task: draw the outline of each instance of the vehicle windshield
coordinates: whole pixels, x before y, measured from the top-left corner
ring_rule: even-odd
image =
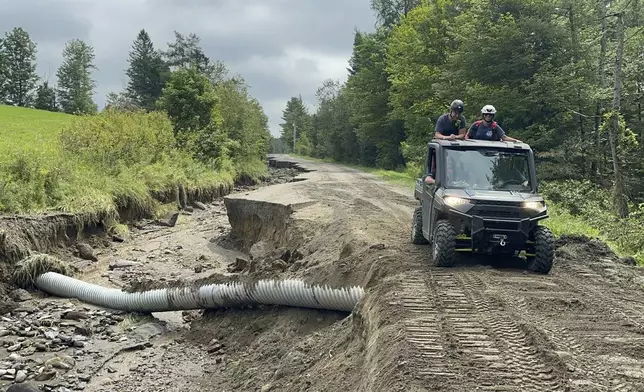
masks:
[[[514,151],[503,150],[490,148],[491,149],[472,149],[468,150],[456,149],[446,149],[446,187],[462,189],[488,190],[532,191],[532,186],[530,176],[528,152],[524,150]]]

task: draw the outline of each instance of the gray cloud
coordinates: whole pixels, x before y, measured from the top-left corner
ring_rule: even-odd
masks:
[[[372,31],[374,19],[368,0],[214,0],[86,0],[81,2],[70,0],[0,0],[0,31],[7,31],[16,26],[24,27],[38,45],[39,74],[55,81],[55,72],[61,61],[61,55],[65,42],[73,38],[83,39],[95,48],[97,69],[93,75],[98,84],[95,99],[101,108],[109,91],[121,91],[127,81],[124,71],[127,67],[127,56],[133,41],[141,28],[145,28],[150,34],[157,48],[165,49],[174,36],[173,30],[186,34],[193,32],[200,37],[202,46],[210,58],[223,61],[233,74],[241,74],[249,84],[251,94],[259,99],[269,117],[272,133],[278,136],[281,113],[289,97],[300,94],[313,111],[315,90],[325,78],[345,79],[355,29]]]

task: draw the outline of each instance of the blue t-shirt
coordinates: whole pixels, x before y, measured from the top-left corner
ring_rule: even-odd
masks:
[[[458,135],[460,129],[466,128],[466,118],[461,114],[457,120],[453,120],[449,117],[449,113],[445,113],[438,118],[436,124],[435,128],[435,132],[438,132],[445,136],[448,136],[452,134]]]
[[[488,125],[481,121],[478,125],[477,129],[477,122],[473,123],[468,132],[468,138],[471,139],[485,140],[496,141],[500,141],[505,135],[504,130],[496,123],[496,132],[493,128],[492,123]]]

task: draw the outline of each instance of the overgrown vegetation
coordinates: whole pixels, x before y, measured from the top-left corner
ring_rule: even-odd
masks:
[[[563,230],[583,227],[573,222],[586,221],[585,231],[599,234],[627,253],[641,255],[644,248],[644,128],[642,101],[644,97],[644,3],[637,0],[540,0],[527,2],[519,0],[372,0],[372,6],[379,24],[374,33],[356,32],[347,82],[326,80],[317,91],[317,110],[312,114],[303,106],[289,104],[284,112],[282,143],[273,143],[273,147],[288,152],[293,150],[292,124],[297,122],[296,152],[346,163],[414,173],[419,167],[426,144],[433,137],[436,118],[446,112],[452,99],[463,99],[468,125],[480,117],[480,109],[486,104],[493,104],[498,111],[495,119],[510,135],[530,144],[536,153],[539,177],[557,215],[551,221]]]
[[[94,70],[94,50],[88,43],[76,39],[68,42],[63,52],[63,62],[57,73],[59,83],[52,87],[45,81],[36,86],[35,66],[37,46],[23,29],[15,28],[0,44],[0,101],[11,106],[0,106],[0,118],[4,143],[0,147],[0,213],[23,213],[62,211],[78,214],[85,222],[104,220],[111,228],[119,228],[118,217],[153,216],[161,210],[160,201],[172,202],[180,183],[189,197],[209,197],[219,195],[221,190],[230,188],[235,180],[258,181],[266,172],[265,158],[270,142],[267,118],[257,100],[249,95],[246,83],[240,76],[229,77],[223,63],[213,62],[202,52],[197,35],[175,33],[176,41],[169,44],[167,52],[156,50],[146,30],[141,30],[134,41],[125,73],[129,80],[125,91],[108,93],[106,108],[99,111],[92,97],[96,84],[91,75]],[[35,107],[49,111],[29,109]]]

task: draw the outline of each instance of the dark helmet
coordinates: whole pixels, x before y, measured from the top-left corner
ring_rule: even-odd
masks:
[[[463,101],[457,99],[457,100],[452,101],[451,105],[450,106],[450,110],[457,111],[455,112],[462,113],[464,110],[464,106]]]

